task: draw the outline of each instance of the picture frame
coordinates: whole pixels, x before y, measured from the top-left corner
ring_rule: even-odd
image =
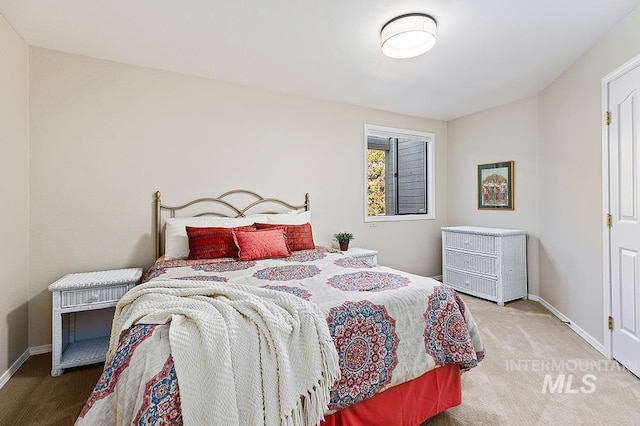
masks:
[[[484,164],[478,165],[477,194],[478,210],[514,210],[514,161],[503,162]]]

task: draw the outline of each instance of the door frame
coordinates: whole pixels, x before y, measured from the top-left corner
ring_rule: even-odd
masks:
[[[607,225],[606,217],[610,212],[610,187],[609,126],[606,121],[606,114],[610,111],[609,98],[609,87],[610,83],[632,70],[640,66],[640,55],[638,55],[602,78],[602,131],[602,185],[603,189],[602,193],[603,199],[603,244],[602,248],[603,262],[603,314],[604,343],[603,341],[604,355],[609,359],[613,359],[613,341],[612,337],[613,331],[608,329],[608,319],[612,314],[612,305],[611,294],[612,290],[611,273],[611,234],[610,229]]]

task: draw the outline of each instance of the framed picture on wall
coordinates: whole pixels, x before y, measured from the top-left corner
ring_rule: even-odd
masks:
[[[478,165],[478,209],[483,209],[514,210],[514,161],[494,163]]]

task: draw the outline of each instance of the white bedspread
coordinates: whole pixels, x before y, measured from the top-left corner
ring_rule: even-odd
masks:
[[[169,341],[177,375],[180,381],[180,396],[183,420],[187,424],[248,424],[289,425],[317,424],[322,418],[329,401],[329,388],[340,376],[337,352],[329,332],[324,314],[315,305],[290,294],[229,283],[208,283],[193,281],[157,280],[138,286],[123,297],[117,306],[107,364],[115,353],[121,333],[135,323],[160,324],[170,321]],[[214,364],[217,368],[203,368]]]

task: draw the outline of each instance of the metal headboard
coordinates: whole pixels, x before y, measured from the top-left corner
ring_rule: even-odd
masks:
[[[156,259],[160,257],[162,253],[161,243],[162,237],[162,212],[169,212],[169,217],[176,217],[176,212],[198,204],[209,204],[213,203],[214,206],[225,207],[230,210],[230,214],[214,211],[206,211],[195,214],[190,214],[191,217],[209,216],[228,217],[245,217],[248,211],[258,206],[265,204],[277,204],[291,210],[303,210],[308,211],[310,203],[309,194],[305,193],[305,199],[304,204],[298,205],[291,204],[279,199],[263,197],[255,192],[241,189],[226,192],[218,197],[209,197],[196,199],[180,206],[170,206],[162,203],[160,190],[155,192],[155,243]],[[223,198],[239,194],[244,194],[256,199],[243,207],[238,207]],[[278,213],[273,211],[252,211],[251,214],[256,213]]]

